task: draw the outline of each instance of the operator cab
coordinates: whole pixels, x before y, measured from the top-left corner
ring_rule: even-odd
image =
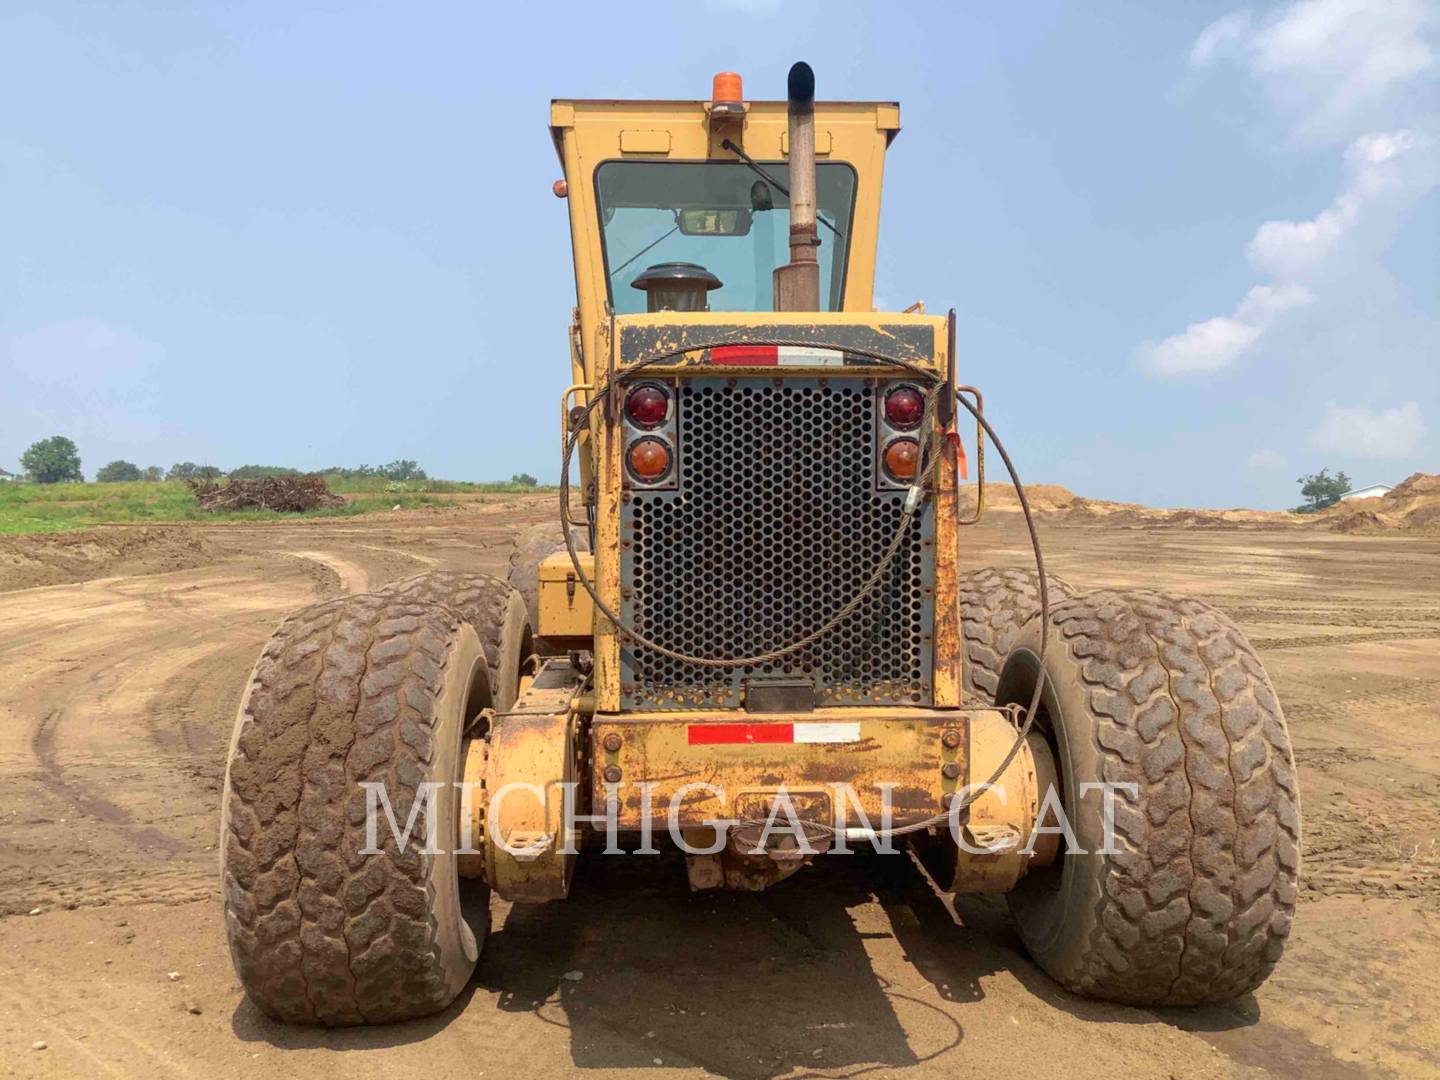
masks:
[[[788,261],[790,248],[789,169],[787,161],[618,159],[601,163],[596,170],[596,187],[608,296],[617,315],[664,310],[684,311],[761,312],[773,311],[773,272]],[[855,201],[856,173],[850,163],[835,161],[817,164],[817,214],[820,236],[821,311],[841,311],[849,250],[848,238]],[[648,283],[652,274],[675,266],[694,267],[715,283],[700,291],[700,307],[655,307],[657,292]],[[640,260],[654,261],[633,284],[645,297],[618,286]]]

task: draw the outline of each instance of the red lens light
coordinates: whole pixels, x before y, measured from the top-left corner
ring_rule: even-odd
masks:
[[[636,426],[647,427],[654,427],[664,422],[669,411],[669,394],[660,387],[652,385],[643,385],[631,391],[626,400],[626,411],[629,418]]]
[[[909,386],[901,386],[889,392],[885,399],[885,414],[887,422],[895,428],[908,429],[917,425],[922,418],[924,407],[924,398],[918,390]]]
[[[915,477],[919,453],[918,442],[912,438],[899,438],[890,442],[885,448],[883,454],[883,463],[888,474],[895,480],[908,481]]]
[[[654,482],[662,478],[669,472],[671,465],[671,455],[669,447],[661,439],[650,437],[638,440],[630,446],[627,457],[630,469],[635,476],[645,482]]]

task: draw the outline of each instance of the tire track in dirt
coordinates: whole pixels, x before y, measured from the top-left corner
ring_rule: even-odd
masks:
[[[0,912],[51,906],[137,902],[175,903],[215,894],[214,807],[223,765],[224,736],[233,721],[235,684],[284,610],[313,596],[302,560],[269,560],[130,579],[103,579],[0,596],[0,640],[25,646],[0,648],[0,714],[13,718],[3,739],[5,774],[0,780],[0,806],[10,823],[26,823],[7,842],[8,857],[0,868]]]
[[[1368,709],[1406,707],[1433,704],[1440,705],[1440,680],[1427,679],[1414,681],[1404,686],[1350,694],[1320,702],[1302,702],[1293,704],[1285,709],[1287,718],[1299,721],[1310,721],[1330,718],[1345,712]]]
[[[1319,648],[1378,642],[1417,640],[1440,638],[1440,629],[1424,628],[1406,629],[1397,628],[1379,632],[1344,633],[1276,638],[1255,638],[1252,643],[1257,650],[1268,651]]]
[[[371,544],[356,544],[356,546],[365,550],[396,556],[408,561],[416,563],[425,568],[438,568],[440,564],[440,559],[399,548],[388,547]]]
[[[326,551],[292,551],[286,553],[296,557],[318,563],[332,571],[338,576],[342,591],[353,595],[367,592],[370,587],[370,576],[368,571],[357,563]]]
[[[1373,607],[1355,606],[1317,608],[1290,608],[1281,606],[1247,607],[1235,605],[1226,610],[1233,619],[1250,624],[1322,625],[1398,629],[1417,623],[1422,627],[1440,623],[1440,609],[1420,607],[1409,608],[1399,605],[1387,605],[1386,611],[1376,611]]]
[[[80,784],[69,779],[56,754],[55,733],[64,709],[50,711],[41,721],[31,741],[35,758],[40,767],[42,784],[69,803],[76,811],[105,825],[136,847],[156,851],[164,857],[170,857],[184,850],[184,845],[173,837],[151,826],[136,826],[129,811]]]

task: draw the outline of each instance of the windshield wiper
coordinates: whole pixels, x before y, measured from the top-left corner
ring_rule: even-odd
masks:
[[[657,239],[643,248],[610,273],[609,277],[613,279],[618,274],[638,259],[677,231],[680,227],[678,221],[677,224]]]
[[[722,148],[726,149],[736,154],[744,164],[782,194],[788,201],[790,197],[790,191],[737,145],[727,137],[721,143]],[[845,238],[843,233],[820,214],[817,209],[817,220],[828,228],[841,240]]]

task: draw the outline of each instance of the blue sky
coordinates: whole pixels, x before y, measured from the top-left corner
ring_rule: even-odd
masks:
[[[790,61],[811,61],[822,97],[900,99],[904,128],[889,157],[877,295],[888,305],[959,309],[962,376],[979,385],[1027,480],[1062,483],[1085,495],[1164,505],[1293,505],[1298,474],[1329,464],[1365,484],[1440,469],[1439,4],[1326,0],[1238,9],[1229,4],[897,5],[702,2],[622,16],[614,5],[25,4],[0,7],[0,466],[11,468],[30,441],[61,431],[78,441],[87,473],[107,462],[324,465],[416,458],[434,475],[479,479],[558,471],[557,399],[569,376],[564,333],[573,299],[565,208],[548,190],[559,173],[546,128],[550,97],[705,97],[713,71],[739,69],[750,97],[781,97]]]

